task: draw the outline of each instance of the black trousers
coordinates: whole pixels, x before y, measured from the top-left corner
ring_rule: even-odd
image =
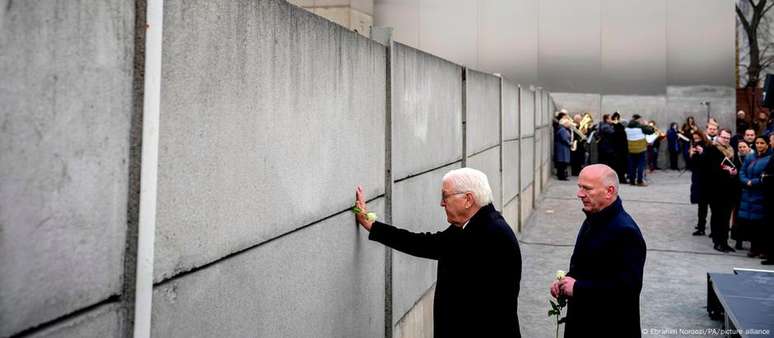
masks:
[[[733,205],[726,200],[716,200],[709,203],[712,212],[710,221],[713,243],[717,245],[728,245],[729,226]]]
[[[670,169],[674,170],[678,170],[678,158],[679,152],[674,152],[670,151],[669,154],[670,165]]]
[[[564,162],[555,162],[555,167],[557,171],[557,178],[560,180],[567,180],[567,169],[568,163]]]
[[[709,202],[705,201],[700,201],[698,204],[698,217],[697,230],[701,231],[705,231],[706,227],[707,217],[709,205]]]

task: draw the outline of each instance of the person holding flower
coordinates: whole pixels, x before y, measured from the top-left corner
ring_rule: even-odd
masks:
[[[639,299],[642,286],[644,266],[646,255],[646,245],[638,226],[632,218],[624,209],[621,200],[618,196],[618,176],[614,170],[604,164],[596,164],[584,168],[579,177],[577,196],[582,202],[586,219],[581,226],[570,262],[570,268],[566,275],[553,281],[550,286],[550,294],[557,299],[562,297],[567,299],[567,311],[565,333],[565,338],[582,337],[640,337]]]
[[[521,274],[521,254],[517,239],[511,228],[492,204],[492,192],[485,174],[472,168],[462,168],[448,172],[442,179],[440,206],[444,208],[449,225],[445,230],[434,233],[415,233],[377,221],[368,215],[362,188],[357,186],[355,211],[357,222],[370,233],[368,238],[397,250],[414,256],[437,260],[438,264],[434,303],[434,337],[520,337],[517,308]]]

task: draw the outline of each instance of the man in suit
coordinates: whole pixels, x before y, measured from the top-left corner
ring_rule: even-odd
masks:
[[[517,315],[517,300],[520,286],[521,268],[521,256],[518,243],[511,228],[492,204],[492,193],[486,175],[476,169],[462,168],[448,172],[442,179],[441,202],[450,225],[445,230],[434,233],[415,233],[367,218],[365,202],[361,186],[356,189],[356,206],[362,211],[356,215],[358,223],[371,233],[368,238],[405,253],[438,261],[437,277],[434,302],[434,337],[520,337],[519,323]]]
[[[637,224],[623,208],[622,203],[618,195],[618,178],[615,171],[606,165],[596,164],[584,168],[579,177],[577,197],[582,201],[586,219],[580,229],[570,263],[569,271],[563,279],[552,282],[549,290],[554,297],[566,297],[568,301],[565,337],[640,337],[639,298],[642,286],[643,272],[646,254],[646,245]]]

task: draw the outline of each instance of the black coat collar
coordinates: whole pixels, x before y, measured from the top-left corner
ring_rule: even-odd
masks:
[[[584,210],[587,217],[586,221],[591,225],[598,224],[605,224],[610,221],[623,210],[622,203],[620,197],[618,197],[612,204],[596,213],[590,213]]]

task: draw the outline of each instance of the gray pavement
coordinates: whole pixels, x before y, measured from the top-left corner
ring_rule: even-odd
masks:
[[[689,204],[690,172],[656,171],[648,176],[650,185],[646,187],[622,185],[620,194],[624,207],[640,226],[648,248],[641,299],[641,327],[646,331],[643,337],[695,337],[700,335],[681,334],[679,329],[697,329],[720,328],[722,322],[710,320],[706,311],[706,272],[731,272],[734,267],[761,269],[760,259],[746,258],[746,250],[733,253],[721,253],[713,250],[711,240],[705,236],[692,236],[697,219],[697,206]],[[572,177],[570,181],[551,180],[541,201],[537,204],[534,216],[529,220],[520,236],[523,264],[519,311],[522,337],[555,337],[555,323],[547,315],[550,296],[547,288],[557,270],[567,270],[578,229],[584,218],[580,203],[575,196],[577,177]]]

